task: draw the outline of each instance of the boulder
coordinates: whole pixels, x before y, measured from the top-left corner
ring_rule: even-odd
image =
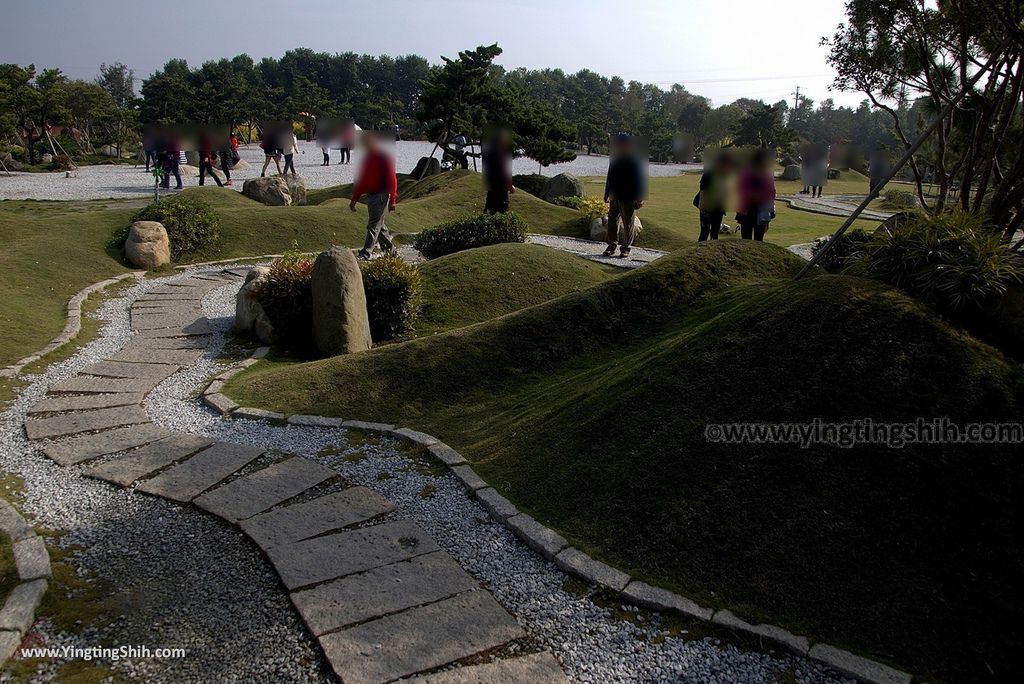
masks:
[[[296,206],[307,205],[306,188],[304,182],[301,177],[293,175],[288,175],[283,177],[287,185],[289,194],[291,198],[291,205]]]
[[[197,166],[187,165],[179,165],[179,173],[183,178],[188,177],[198,177],[199,173],[199,170]]]
[[[230,168],[232,170],[249,168],[250,164],[245,160],[240,158],[237,162],[233,164]],[[214,166],[218,169],[222,169],[219,154],[214,161]]]
[[[411,175],[413,179],[420,179],[435,175],[441,172],[441,166],[439,160],[433,157],[421,157],[412,171]]]
[[[292,204],[292,199],[287,181],[281,176],[274,177],[264,177],[249,179],[244,182],[242,191],[243,195],[267,205],[274,206],[288,206]]]
[[[54,159],[53,155],[49,153],[43,153],[40,157],[40,164],[51,164]]]
[[[236,296],[236,313],[232,331],[238,334],[253,335],[264,344],[272,344],[275,340],[273,325],[257,297],[257,291],[268,276],[270,271],[269,267],[259,266],[250,270],[242,287]]]
[[[168,235],[164,227],[161,223],[153,221],[137,221],[131,225],[125,247],[125,254],[128,261],[135,267],[147,269],[154,269],[170,262],[170,248]]]
[[[827,178],[830,180],[836,180],[841,177],[841,173],[840,169],[834,168],[829,168],[827,172]]]
[[[197,151],[186,150],[184,153],[187,164],[198,168],[200,159]]]
[[[12,159],[5,159],[3,162],[3,166],[10,172],[19,171],[23,169],[24,165],[16,160]]]
[[[314,263],[311,279],[313,336],[315,347],[321,355],[328,356],[368,350],[372,345],[366,300],[360,268],[352,250],[342,247],[335,246],[320,254]]]
[[[801,166],[793,164],[785,166],[780,179],[788,181],[800,180],[801,176]]]
[[[608,217],[604,216],[593,221],[590,226],[590,239],[596,241],[601,241],[603,242],[607,240],[607,233]],[[642,223],[638,216],[634,214],[633,223],[636,233],[639,234],[643,228]],[[617,227],[621,235],[622,222],[620,217]]]
[[[584,197],[585,194],[582,181],[577,176],[567,173],[561,173],[547,180],[540,199],[551,202],[553,200],[560,197]]]
[[[118,157],[117,149],[113,145],[105,144],[100,147],[97,152],[100,156],[111,157]]]

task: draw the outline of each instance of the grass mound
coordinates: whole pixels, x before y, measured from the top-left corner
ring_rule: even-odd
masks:
[[[1013,645],[1021,640],[1023,546],[1018,535],[1024,468],[1010,450],[991,446],[872,446],[722,445],[705,441],[705,424],[739,421],[795,422],[871,419],[890,422],[947,416],[957,422],[1018,420],[1024,397],[1023,373],[999,354],[944,324],[934,313],[891,288],[846,276],[823,276],[792,284],[787,278],[800,263],[781,249],[732,241],[682,249],[644,269],[496,320],[361,354],[284,368],[262,363],[232,382],[231,394],[282,411],[395,421],[431,432],[464,451],[487,481],[579,546],[632,574],[751,618],[773,622],[940,679],[979,679],[1011,673]]]
[[[620,270],[540,245],[509,243],[463,251],[424,263],[419,267],[423,284],[425,305],[416,329],[417,336],[423,336],[499,317],[604,282]]]

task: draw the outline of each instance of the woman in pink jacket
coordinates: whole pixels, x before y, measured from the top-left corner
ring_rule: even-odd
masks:
[[[738,184],[739,207],[735,218],[740,225],[742,238],[763,241],[765,233],[771,220],[775,218],[774,202],[776,197],[776,192],[769,151],[764,148],[758,148],[753,154],[748,165],[739,175]]]

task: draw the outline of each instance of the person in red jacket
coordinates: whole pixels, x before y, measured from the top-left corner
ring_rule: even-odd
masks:
[[[358,200],[365,194],[368,211],[367,235],[363,247],[358,254],[359,258],[369,260],[375,247],[379,242],[385,253],[394,253],[395,249],[390,233],[385,224],[385,217],[388,212],[395,210],[397,199],[397,179],[394,160],[382,147],[377,132],[365,131],[363,135],[365,154],[350,204],[351,211],[356,211]]]

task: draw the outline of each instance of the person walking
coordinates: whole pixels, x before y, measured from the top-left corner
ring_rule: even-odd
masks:
[[[766,148],[758,148],[753,154],[748,165],[740,174],[738,183],[739,209],[735,217],[740,226],[742,238],[762,241],[771,221],[775,216],[774,202],[776,197],[774,178],[771,168],[771,156]]]
[[[282,134],[282,147],[285,163],[283,174],[287,174],[290,169],[293,176],[297,175],[294,164],[294,156],[298,150],[298,141],[294,131],[284,131]]]
[[[342,126],[340,138],[341,143],[340,152],[340,164],[349,164],[351,161],[351,151],[355,144],[355,122],[351,119],[346,119]]]
[[[698,241],[718,240],[726,208],[728,188],[728,181],[733,169],[732,157],[723,151],[701,176],[698,195],[695,202],[699,211],[700,229]]]
[[[233,182],[231,178],[231,169],[241,159],[236,151],[237,145],[237,139],[232,135],[222,137],[218,151],[220,163],[220,167],[225,177],[225,185],[229,186],[233,186]]]
[[[199,155],[199,180],[198,185],[205,186],[205,177],[207,173],[214,179],[218,187],[223,187],[222,182],[214,169],[213,162],[216,152],[212,136],[207,132],[202,132],[199,137],[198,153]]]
[[[182,189],[183,185],[180,173],[180,144],[175,135],[170,134],[165,137],[162,147],[157,153],[157,159],[164,171],[161,187],[169,189],[170,177],[173,175],[176,181],[176,189]]]
[[[506,130],[498,129],[483,150],[481,159],[485,185],[487,190],[484,213],[508,213],[510,204],[510,194],[515,192],[511,167],[511,138]]]
[[[265,156],[265,160],[261,172],[261,177],[265,177],[267,169],[272,159],[280,176],[282,172],[280,162],[282,151],[280,147],[279,136],[279,132],[276,125],[268,124],[262,129],[260,147],[264,150]]]
[[[646,193],[646,175],[634,149],[632,137],[623,133],[615,136],[612,146],[612,155],[607,174],[603,201],[609,205],[608,216],[607,241],[608,246],[603,255],[609,257],[614,255],[617,245],[619,234],[617,227],[620,220],[622,224],[622,239],[620,247],[620,258],[628,258],[636,235],[636,231],[634,222],[635,212],[642,207]]]
[[[363,247],[358,254],[359,259],[369,260],[375,247],[379,243],[386,253],[394,253],[395,249],[390,233],[385,224],[385,218],[387,213],[395,210],[397,199],[397,178],[393,158],[383,150],[379,137],[380,133],[366,131],[363,135],[365,154],[350,204],[350,210],[355,212],[358,200],[365,194],[368,211],[367,234]]]

